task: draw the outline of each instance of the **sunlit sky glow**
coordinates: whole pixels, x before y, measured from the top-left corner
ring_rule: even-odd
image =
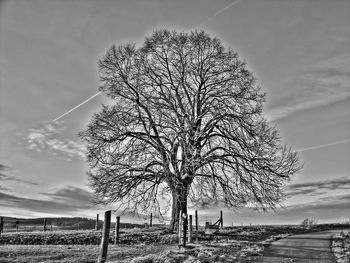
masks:
[[[111,45],[133,41],[139,44],[154,30],[163,28],[187,31],[195,28],[202,29],[222,40],[224,45],[233,49],[246,61],[267,96],[264,112],[268,120],[280,130],[283,141],[299,153],[305,168],[292,179],[290,186],[286,189],[287,197],[282,208],[275,212],[259,213],[247,208],[237,211],[224,210],[226,224],[270,224],[299,223],[307,217],[317,218],[321,222],[339,222],[342,218],[350,216],[350,132],[350,1],[311,0],[307,1],[287,0],[243,0],[239,1],[213,0],[123,0],[119,1],[105,0],[50,0],[0,1],[0,78],[1,82],[0,121],[1,142],[0,163],[3,167],[0,174],[0,210],[3,216],[29,217],[44,216],[76,216],[89,217],[105,209],[91,204],[91,190],[87,186],[86,165],[83,146],[76,134],[85,128],[92,114],[101,108],[101,103],[108,103],[107,98],[101,93],[62,117],[68,111],[97,93],[99,84],[97,66],[97,61]],[[198,210],[203,221],[216,221],[220,208],[215,207]]]

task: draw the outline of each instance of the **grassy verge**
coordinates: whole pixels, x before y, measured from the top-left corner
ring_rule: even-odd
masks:
[[[295,226],[270,226],[248,227],[227,227],[212,235],[205,235],[203,230],[193,237],[197,241],[183,249],[177,249],[177,234],[171,234],[164,229],[151,229],[147,230],[137,229],[128,230],[121,233],[120,244],[113,245],[113,235],[111,234],[108,256],[108,262],[115,262],[152,263],[163,262],[173,263],[182,262],[249,262],[261,256],[265,244],[291,234],[296,234],[324,230],[324,226],[307,229]],[[5,233],[0,237],[0,262],[28,263],[35,262],[67,262],[71,263],[84,262],[95,262],[98,256],[101,237],[101,231],[88,231],[69,231]]]
[[[22,246],[14,245],[0,246],[0,262],[3,263],[26,263],[53,262],[58,263],[62,262],[69,263],[88,263],[96,262],[99,251],[99,246],[93,245],[74,245],[70,246],[66,245],[20,245]],[[143,257],[147,255],[160,253],[172,249],[174,246],[164,245],[118,245],[119,246],[110,245],[108,249],[108,261],[120,262],[120,260],[127,262],[136,257]]]
[[[332,249],[333,253],[334,253],[337,263],[350,263],[350,231],[342,231],[342,232],[333,236]]]
[[[108,251],[108,262],[113,262],[124,263],[128,262],[139,263],[158,263],[163,262],[174,263],[187,261],[188,262],[222,262],[249,262],[260,255],[261,250],[261,246],[254,245],[244,242],[214,242],[203,244],[189,244],[186,249],[180,249],[175,245],[117,245],[110,245]],[[26,263],[53,262],[61,263],[65,262],[70,263],[79,263],[83,262],[88,263],[96,262],[99,251],[99,246],[92,245],[92,246],[75,245],[71,246],[63,245],[26,245],[22,246],[10,245],[0,247],[0,262]]]
[[[42,232],[27,232],[3,233],[0,239],[0,245],[72,245],[99,245],[101,241],[102,235],[101,231],[89,230],[82,230],[80,231],[64,231]],[[136,229],[133,231],[121,232],[120,243],[123,244],[138,244],[142,243],[147,244],[155,244],[153,243],[161,244],[176,243],[177,234],[168,234],[164,231],[158,231],[146,232]],[[112,231],[110,234],[109,243],[114,243],[114,236]]]

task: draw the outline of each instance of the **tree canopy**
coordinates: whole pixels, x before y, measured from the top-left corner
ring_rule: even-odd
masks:
[[[182,33],[159,30],[146,39],[141,47],[131,44],[112,46],[99,62],[100,78],[103,85],[99,88],[114,102],[109,106],[103,106],[102,110],[94,115],[86,130],[80,133],[81,138],[87,143],[90,184],[100,202],[124,204],[125,208],[145,212],[151,210],[160,211],[159,197],[168,195],[172,197],[172,221],[177,219],[179,210],[187,212],[187,198],[195,205],[218,202],[228,207],[238,208],[249,204],[263,209],[275,207],[283,196],[283,190],[290,177],[301,168],[296,153],[282,144],[278,131],[267,122],[262,113],[265,96],[252,74],[234,51],[224,47],[219,39],[211,37],[203,31],[198,32]]]

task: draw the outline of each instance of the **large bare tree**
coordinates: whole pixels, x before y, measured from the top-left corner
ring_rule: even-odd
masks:
[[[123,204],[124,208],[137,210],[141,212],[160,211],[162,196],[171,195],[172,220],[170,229],[174,229],[180,210],[187,214],[188,199],[195,205],[220,203],[229,207],[255,206],[263,209],[275,207],[283,196],[283,188],[293,174],[301,168],[296,153],[282,145],[278,132],[266,122],[262,114],[262,107],[265,95],[236,53],[224,47],[220,41],[203,32],[179,33],[162,30],[154,32],[139,49],[133,44],[112,46],[99,62],[100,78],[103,84],[100,89],[114,101],[112,106],[103,106],[101,112],[95,114],[86,130],[80,133],[81,138],[87,143],[90,185],[94,189],[98,202]]]

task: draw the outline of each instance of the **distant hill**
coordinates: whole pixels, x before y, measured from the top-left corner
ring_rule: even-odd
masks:
[[[77,228],[79,224],[79,229],[91,229],[95,227],[95,220],[90,219],[81,217],[61,217],[57,218],[47,218],[47,226],[51,226],[50,225],[58,227],[64,229],[68,229]],[[35,226],[39,226],[39,227],[43,226],[45,218],[21,218],[7,217],[3,217],[4,223],[5,228],[15,228],[16,226],[16,222],[18,222],[19,226],[24,227]],[[102,221],[99,222],[100,228],[102,225]]]
[[[56,229],[68,230],[77,229],[95,229],[95,225],[96,223],[95,219],[91,219],[82,217],[58,217],[56,218],[47,218],[47,227],[53,226]],[[29,228],[35,229],[39,229],[43,226],[45,218],[21,218],[7,217],[3,217],[5,229],[12,229],[16,228],[16,222],[18,222],[20,228],[31,229]],[[133,221],[129,220],[129,216],[125,215],[126,216],[121,216],[121,227],[125,228],[144,227],[144,224],[150,222],[146,219],[140,218],[141,221],[145,221],[142,223],[130,223]],[[99,223],[99,229],[103,228],[103,222],[100,218]],[[115,224],[112,219],[111,227],[114,227]],[[156,221],[154,221],[154,224],[159,223]]]

